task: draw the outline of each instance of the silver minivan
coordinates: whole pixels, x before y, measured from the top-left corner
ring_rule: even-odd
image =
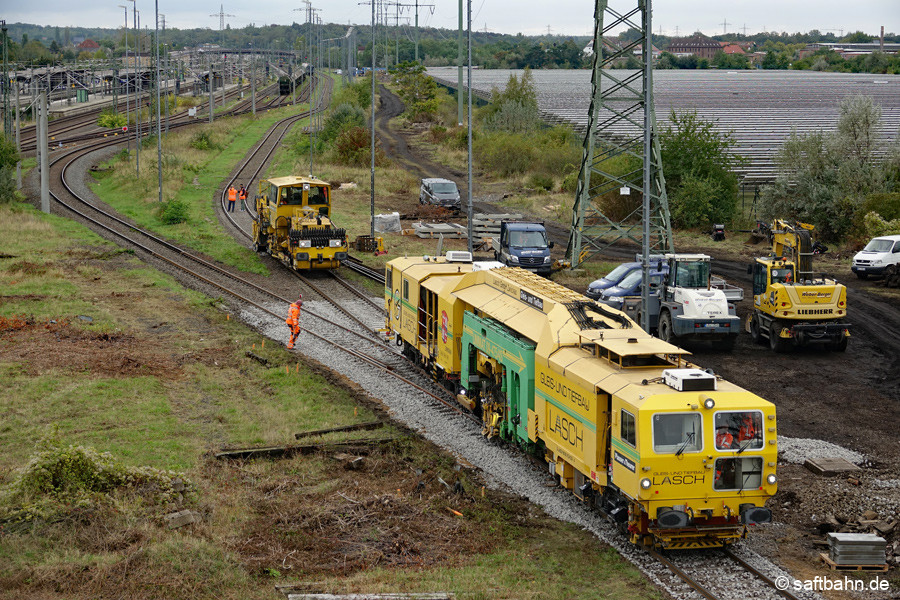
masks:
[[[460,193],[455,183],[447,179],[439,178],[426,178],[421,180],[420,194],[419,199],[420,204],[428,204],[435,205],[450,209],[457,213],[460,209]]]

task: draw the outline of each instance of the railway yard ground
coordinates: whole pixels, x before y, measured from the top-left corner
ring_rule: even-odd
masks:
[[[1,427],[0,487],[13,482],[13,469],[27,464],[36,444],[60,423],[57,440],[114,451],[113,458],[130,467],[148,465],[184,472],[185,492],[161,498],[146,486],[122,493],[113,503],[70,505],[43,524],[0,528],[0,598],[177,597],[196,589],[204,596],[269,598],[276,584],[304,582],[304,591],[457,591],[458,598],[627,598],[682,597],[654,576],[643,576],[588,525],[557,520],[481,471],[394,420],[377,398],[327,365],[338,364],[327,358],[298,360],[280,347],[287,328],[265,341],[267,328],[254,321],[250,330],[237,321],[254,313],[205,290],[193,291],[65,219],[47,219],[27,210],[2,208],[0,260],[0,366],[9,400]],[[817,270],[828,271],[848,286],[852,338],[845,354],[807,350],[776,354],[742,334],[732,354],[691,347],[697,363],[777,404],[779,419],[779,491],[770,503],[776,523],[754,528],[745,545],[804,581],[815,577],[888,578],[891,590],[859,597],[890,598],[900,594],[897,566],[900,554],[900,290],[882,288],[877,281],[857,281],[849,271],[849,254],[840,251],[818,258]],[[420,207],[413,191],[420,176],[448,177],[465,187],[465,173],[435,155],[419,130],[401,130],[390,118],[398,106],[383,92],[378,131],[387,156],[405,170],[378,200],[378,212],[399,211],[406,221],[443,217]],[[366,439],[347,450],[327,450],[289,460],[221,461],[213,454],[223,447],[292,445],[294,432],[374,421],[390,423],[378,432],[330,434],[324,441]],[[879,531],[888,541],[892,569],[887,573],[828,571],[819,558],[826,531]],[[678,237],[678,251],[703,251],[715,257],[713,271],[750,292],[746,264],[768,248],[748,242],[748,233],[728,233],[728,241],[718,244],[698,235]],[[508,201],[509,182],[478,181],[474,194],[479,210],[510,213],[522,206]],[[338,218],[368,219],[368,190],[335,190]],[[558,274],[555,279],[577,290],[634,250],[613,252],[580,274]],[[813,474],[802,463],[813,457],[845,457],[862,468],[829,478]],[[165,516],[186,509],[199,516],[199,522],[170,531]],[[417,240],[387,235],[389,256],[423,247]],[[335,171],[331,183],[365,182],[361,172]],[[560,253],[566,248],[561,228],[549,225]],[[540,219],[558,213],[557,199],[550,197]],[[447,240],[443,249],[464,248],[465,241]],[[737,309],[744,318],[750,304],[746,299]],[[277,263],[263,262],[277,279]],[[385,256],[366,261],[380,267]],[[848,595],[824,591],[829,599]]]

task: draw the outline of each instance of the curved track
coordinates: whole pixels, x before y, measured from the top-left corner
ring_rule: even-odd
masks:
[[[204,291],[211,295],[233,298],[240,306],[249,307],[277,323],[283,323],[284,316],[278,309],[287,305],[292,300],[284,297],[282,288],[273,289],[267,278],[255,277],[218,264],[132,224],[80,194],[69,180],[69,170],[78,161],[95,151],[114,144],[109,140],[100,140],[56,153],[50,165],[51,195],[54,211],[81,222],[102,236],[122,246],[134,249],[137,255],[176,277],[190,287]],[[412,365],[375,335],[371,329],[357,322],[354,327],[307,308],[303,311],[306,318],[313,320],[313,325],[301,328],[304,334],[338,349],[349,357],[395,379],[398,385],[407,386],[424,395],[443,410],[449,410],[471,420],[476,420],[463,411],[447,393],[434,386]],[[272,128],[282,133],[304,115],[291,115]],[[268,138],[275,146],[280,139],[275,133]],[[367,346],[360,349],[361,342]]]

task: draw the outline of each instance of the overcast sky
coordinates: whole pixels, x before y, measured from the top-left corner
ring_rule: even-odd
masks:
[[[786,31],[790,33],[815,29],[825,32],[831,30],[837,35],[859,30],[875,36],[883,24],[887,33],[900,31],[900,0],[748,0],[653,0],[652,29],[669,36],[686,35],[698,30],[710,35],[732,32]],[[473,29],[513,34],[591,35],[594,2],[586,0],[472,0]],[[230,0],[223,3],[193,0],[188,3],[159,0],[158,5],[169,27],[187,28],[204,27],[218,30],[220,5],[228,16],[224,20],[233,28],[255,25],[301,23],[306,21],[303,0]],[[118,4],[132,6],[131,0],[0,0],[0,18],[10,23],[20,22],[60,26],[117,27],[124,23],[124,11]],[[359,0],[312,0],[312,7],[321,9],[318,16],[327,23],[366,24],[371,23],[371,5],[360,4]],[[413,5],[419,1],[419,25],[452,29],[458,26],[458,0],[388,0],[389,3]],[[136,0],[143,26],[153,24],[154,3],[150,0]],[[400,22],[414,22],[415,8],[400,7]],[[631,9],[637,5],[636,0],[609,0],[613,8]],[[395,7],[391,6],[389,23],[393,23]]]

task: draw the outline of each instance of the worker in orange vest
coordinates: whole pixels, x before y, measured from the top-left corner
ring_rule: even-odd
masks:
[[[724,426],[720,426],[716,435],[716,449],[732,449],[734,437],[728,430],[728,428]]]
[[[301,293],[295,302],[291,303],[289,307],[289,314],[286,320],[291,332],[290,338],[287,344],[287,349],[293,349],[295,345],[295,342],[300,333],[300,327],[299,322],[302,304],[303,304]]]
[[[754,422],[751,414],[748,413],[743,416],[742,423],[739,429],[738,436],[738,441],[741,442],[752,439],[757,438],[757,428]]]
[[[228,201],[227,212],[234,212],[235,203],[237,198],[237,191],[232,184],[228,190]]]
[[[238,196],[240,200],[241,204],[241,210],[244,211],[246,210],[246,201],[248,196],[246,190],[242,184],[238,192]]]

